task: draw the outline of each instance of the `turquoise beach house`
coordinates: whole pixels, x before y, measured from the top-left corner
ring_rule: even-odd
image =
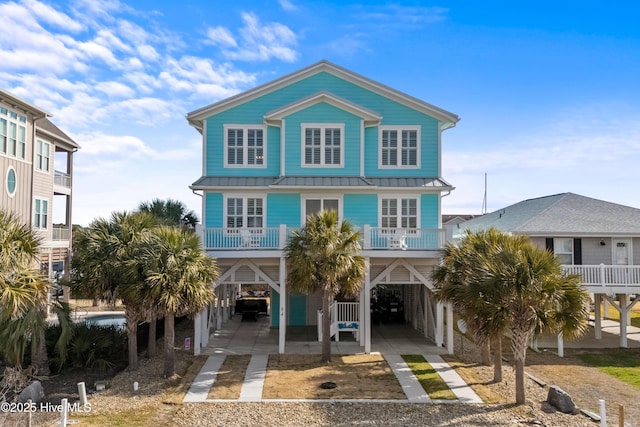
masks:
[[[420,331],[437,345],[444,345],[444,307],[432,300],[430,273],[439,260],[444,234],[441,221],[441,199],[454,188],[441,177],[441,154],[442,132],[456,125],[459,118],[451,113],[326,61],[319,62],[260,86],[189,113],[186,120],[203,136],[203,174],[189,187],[202,197],[202,226],[199,230],[207,253],[217,259],[222,274],[216,284],[218,304],[202,312],[196,319],[195,351],[208,343],[211,327],[218,327],[231,316],[238,285],[261,284],[270,286],[270,326],[279,329],[279,351],[285,352],[287,326],[318,325],[321,295],[296,295],[286,290],[286,268],[282,250],[292,229],[302,227],[306,217],[323,209],[333,209],[362,230],[362,254],[367,260],[367,274],[362,291],[356,301],[338,303],[332,310],[332,335],[339,340],[341,331],[352,332],[366,353],[371,350],[371,332],[378,315]]]

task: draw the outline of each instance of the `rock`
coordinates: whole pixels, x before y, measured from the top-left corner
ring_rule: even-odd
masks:
[[[570,395],[557,386],[550,386],[547,397],[547,402],[556,408],[560,411],[564,413],[570,414],[575,412],[576,407]]]
[[[18,399],[20,403],[27,403],[30,399],[34,403],[39,403],[44,397],[44,391],[41,382],[36,380],[24,389],[21,392]]]

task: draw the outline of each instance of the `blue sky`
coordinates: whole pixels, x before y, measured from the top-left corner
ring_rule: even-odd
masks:
[[[270,1],[159,1],[77,0],[65,1],[0,1],[0,86],[53,114],[52,120],[83,147],[75,156],[74,223],[86,224],[115,210],[133,210],[139,202],[158,197],[178,199],[200,214],[200,200],[187,187],[201,175],[201,139],[196,130],[188,126],[184,116],[188,112],[325,59],[459,115],[462,121],[443,135],[443,177],[457,188],[443,202],[443,213],[481,213],[485,172],[488,176],[488,210],[494,210],[527,198],[570,192],[640,208],[640,25],[636,25],[640,10],[634,1],[503,1],[379,2],[274,0]]]

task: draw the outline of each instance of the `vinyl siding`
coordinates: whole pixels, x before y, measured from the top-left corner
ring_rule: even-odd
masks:
[[[222,220],[223,222],[223,214],[224,210],[223,201],[223,197],[222,193],[205,193],[204,199],[205,207],[205,217],[204,226],[207,228],[218,228],[223,227]]]
[[[0,188],[0,208],[16,214],[21,220],[25,224],[31,225],[32,221],[30,217],[32,200],[31,192],[32,180],[31,164],[24,161],[14,159],[6,156],[0,155],[0,177],[1,181]],[[16,178],[16,189],[12,198],[7,194],[7,173],[10,166],[15,170]]]
[[[356,85],[325,72],[321,72],[308,78],[244,103],[207,119],[206,124],[207,145],[206,174],[211,175],[244,176],[279,175],[279,157],[280,147],[279,129],[270,127],[268,132],[267,151],[267,168],[233,168],[223,169],[223,127],[224,123],[243,124],[263,124],[263,118],[266,113],[322,91],[326,91],[380,114],[383,118],[381,125],[421,125],[421,169],[378,169],[378,133],[377,128],[365,130],[367,148],[365,170],[366,176],[438,176],[438,140],[439,124],[437,120],[431,117]],[[349,123],[349,132],[359,132],[360,118],[333,107],[334,116],[330,116],[328,107],[317,105],[299,113],[307,114],[311,111],[327,114],[321,120],[315,119],[310,121],[324,121],[335,122],[337,117],[344,118],[349,115],[354,123],[358,123],[352,131]],[[294,169],[300,166],[300,156],[291,156],[289,151],[291,142],[287,139],[287,174],[292,175]],[[340,173],[359,174],[359,154],[350,161],[345,156],[345,163],[349,167]],[[300,128],[286,121],[287,137],[292,131],[293,145],[300,140]],[[359,136],[353,139],[354,146],[349,148],[349,157],[352,151],[359,152],[360,142]],[[330,173],[337,173],[341,169],[333,169]]]
[[[422,194],[420,201],[420,212],[421,228],[438,228],[439,219],[438,216],[439,209],[438,208],[440,198],[439,194]]]
[[[378,196],[375,194],[345,194],[343,200],[344,205],[343,210],[344,218],[348,220],[355,226],[361,227],[367,224],[373,227],[377,227],[378,221]]]
[[[276,227],[283,223],[290,227],[300,227],[301,210],[300,194],[284,193],[282,194],[267,194],[267,227]]]

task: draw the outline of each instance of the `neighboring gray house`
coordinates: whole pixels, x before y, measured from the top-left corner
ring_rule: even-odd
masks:
[[[621,319],[628,318],[629,311],[638,300],[640,293],[640,209],[621,205],[570,193],[563,193],[549,196],[526,200],[459,224],[453,237],[461,236],[465,230],[476,231],[493,227],[504,232],[529,236],[535,245],[549,249],[555,253],[568,273],[580,274],[583,278],[583,283],[589,293],[593,294],[596,313],[596,337],[600,337],[600,302],[603,297],[621,312]],[[626,334],[626,322],[621,322],[621,347],[627,347]]]

